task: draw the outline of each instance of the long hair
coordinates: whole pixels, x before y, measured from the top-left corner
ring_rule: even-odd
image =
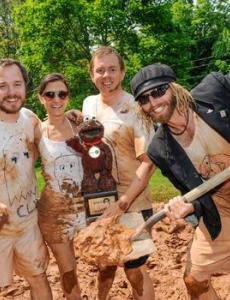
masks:
[[[195,103],[194,99],[189,91],[179,84],[174,82],[169,83],[169,85],[172,91],[172,95],[175,100],[176,106],[176,108],[179,114],[183,114],[184,112],[190,108],[194,107]],[[150,115],[145,112],[144,111],[141,106],[141,105],[138,104],[136,110],[138,116],[141,120],[142,122],[144,127],[149,131],[151,131],[153,127],[157,125],[155,121],[155,120],[152,119]]]

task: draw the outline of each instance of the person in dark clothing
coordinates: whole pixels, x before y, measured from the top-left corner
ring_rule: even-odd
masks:
[[[164,175],[181,191],[182,195],[221,171],[230,165],[230,116],[229,112],[230,100],[230,76],[219,73],[210,73],[191,93],[176,82],[176,76],[174,72],[169,66],[162,64],[154,64],[142,68],[134,77],[131,82],[131,86],[135,99],[139,105],[139,114],[149,130],[155,125],[159,126],[148,149],[149,162],[143,163],[136,172],[136,176],[128,189],[116,204],[117,208],[116,212],[125,211],[149,180],[149,169],[159,167]],[[166,206],[167,214],[172,219],[183,218],[194,213],[199,222],[192,242],[189,249],[184,279],[190,299],[195,300],[214,300],[219,299],[210,282],[211,275],[216,272],[230,272],[230,179],[218,188],[202,197],[191,203],[185,203],[182,196],[174,197]],[[107,215],[111,214],[107,210]]]

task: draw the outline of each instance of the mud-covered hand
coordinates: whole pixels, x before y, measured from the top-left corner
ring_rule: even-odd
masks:
[[[115,202],[110,205],[104,212],[100,218],[105,218],[110,217],[116,215],[121,215],[126,211],[128,207],[124,201],[120,200],[119,200]]]
[[[2,228],[4,224],[8,223],[8,216],[9,218],[8,210],[6,205],[2,203],[0,203],[0,231],[1,229]]]
[[[66,112],[65,111],[65,116],[71,121],[76,123],[78,125],[82,123],[83,121],[83,115],[80,111],[75,109],[72,109],[70,110]]]
[[[192,204],[190,203],[186,203],[184,198],[182,197],[184,196],[178,196],[173,198],[165,205],[164,209],[168,217],[173,220],[180,219],[181,219],[194,212],[194,208]]]

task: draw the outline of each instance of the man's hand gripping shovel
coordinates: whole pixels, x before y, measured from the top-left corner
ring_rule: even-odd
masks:
[[[217,174],[200,185],[184,195],[183,196],[184,201],[188,203],[189,203],[195,200],[208,192],[221,184],[230,178],[230,167],[229,167]],[[147,228],[149,229],[155,224],[161,220],[166,217],[166,211],[167,210],[163,209],[158,212],[152,216],[145,222],[144,222],[139,226],[136,229],[134,233],[131,237],[131,241],[134,243]],[[128,255],[127,260],[128,260],[132,257],[132,253],[136,250],[134,250]]]

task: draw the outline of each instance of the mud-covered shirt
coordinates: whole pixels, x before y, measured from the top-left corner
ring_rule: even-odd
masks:
[[[0,192],[1,193],[0,202],[4,203],[8,208],[9,212],[9,223],[4,225],[0,232],[0,236],[17,236],[32,226],[37,223],[37,217],[36,204],[37,200],[35,171],[34,166],[35,153],[34,142],[34,119],[37,118],[32,111],[25,108],[21,108],[17,122],[13,123],[4,122],[0,121]]]
[[[184,147],[185,151],[194,165],[199,174],[206,180],[225,169],[226,167],[230,166],[230,144],[214,130],[197,115],[195,115],[195,133],[193,139],[191,143],[188,147]],[[219,211],[220,215],[226,216],[230,216],[230,179],[220,186],[213,195],[213,198]]]
[[[74,151],[63,141],[54,141],[42,135],[39,145],[39,150],[42,160],[42,166],[46,184],[38,203],[39,219],[39,225],[45,240],[55,243],[61,243],[73,239],[75,232],[85,226],[85,214],[84,201],[81,195],[81,184],[83,177],[81,158],[79,154]]]
[[[124,92],[123,97],[119,99],[114,107],[109,106],[99,112],[98,107],[99,95],[90,96],[85,99],[83,105],[83,114],[96,117],[104,126],[105,130],[104,136],[105,142],[109,145],[113,155],[113,164],[112,173],[117,183],[118,194],[120,196],[126,191],[133,179],[136,171],[140,164],[139,160],[137,158],[141,155],[146,152],[149,143],[152,136],[145,131],[142,122],[138,118],[135,109],[136,105],[131,94]],[[133,203],[129,209],[129,211],[138,211],[151,208],[151,197],[149,187],[147,187]]]

